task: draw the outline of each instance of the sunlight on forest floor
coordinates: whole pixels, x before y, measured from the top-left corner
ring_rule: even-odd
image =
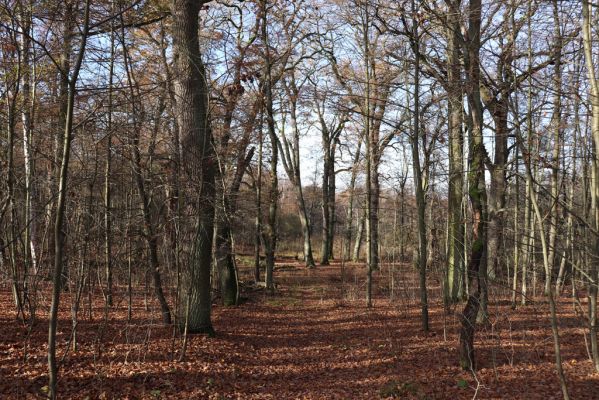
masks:
[[[125,289],[120,287],[116,307],[103,320],[104,300],[98,292],[93,300],[93,320],[88,319],[87,300],[83,301],[77,335],[78,349],[67,354],[60,367],[59,398],[146,399],[171,398],[224,399],[359,399],[397,398],[408,399],[470,399],[477,392],[478,399],[549,399],[562,397],[555,372],[553,350],[547,304],[541,302],[511,310],[507,299],[491,305],[490,325],[479,330],[476,338],[478,370],[476,377],[457,367],[457,309],[445,316],[439,294],[434,296],[430,308],[432,333],[424,334],[420,329],[415,274],[404,274],[393,283],[391,294],[388,266],[375,274],[377,290],[373,309],[366,309],[364,298],[364,272],[362,266],[345,266],[342,280],[340,264],[308,270],[293,262],[288,262],[274,274],[279,286],[273,297],[250,285],[241,293],[245,300],[240,306],[229,308],[214,305],[213,321],[217,334],[215,338],[191,336],[185,361],[177,361],[181,345],[178,334],[173,340],[173,328],[161,326],[157,306],[150,297],[150,311],[145,311],[143,293],[136,293],[132,321],[128,325]],[[47,298],[41,299],[38,322],[27,339],[27,328],[16,322],[9,291],[5,287],[0,295],[3,306],[0,312],[0,398],[42,398],[47,384]],[[565,295],[560,304],[559,322],[565,371],[572,399],[596,399],[599,375],[594,373],[584,346],[585,319],[575,314],[570,300]],[[69,294],[62,303],[58,337],[59,359],[63,356],[71,331]],[[241,278],[250,277],[250,271],[242,267]]]

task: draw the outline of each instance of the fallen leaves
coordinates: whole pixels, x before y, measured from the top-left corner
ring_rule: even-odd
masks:
[[[353,273],[352,286],[339,280],[340,268],[335,265],[309,271],[299,268],[281,270],[277,276],[279,288],[275,298],[256,291],[247,292],[248,301],[237,308],[214,308],[215,338],[190,336],[186,360],[177,362],[180,344],[171,327],[157,326],[158,308],[145,311],[141,292],[135,296],[134,321],[127,325],[125,305],[112,309],[105,327],[103,320],[82,318],[79,323],[77,352],[70,352],[61,366],[59,388],[61,398],[98,399],[318,399],[471,399],[476,391],[479,399],[538,399],[559,398],[559,386],[554,371],[548,317],[533,306],[511,310],[508,305],[492,305],[490,312],[496,318],[492,330],[484,328],[476,337],[477,357],[480,368],[476,376],[462,371],[456,366],[457,320],[452,316],[445,316],[441,301],[430,303],[432,333],[424,334],[419,327],[419,309],[410,276],[405,279],[406,290],[391,303],[379,292],[374,310],[365,308],[361,297],[349,297],[361,289],[362,269],[346,270],[349,277]],[[10,292],[0,292],[0,371],[0,398],[41,398],[47,390],[46,363],[45,359],[47,327],[42,319],[27,337],[11,315]],[[599,379],[587,358],[581,326],[565,300],[560,305],[562,351],[572,399],[595,399]],[[67,297],[61,314],[64,338],[68,339],[69,306]],[[103,304],[99,294],[94,301],[95,316],[101,315]],[[384,270],[376,275],[379,288],[383,284]],[[59,355],[64,351],[65,341],[60,344]]]

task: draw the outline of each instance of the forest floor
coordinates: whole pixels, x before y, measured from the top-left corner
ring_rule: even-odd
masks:
[[[476,338],[477,374],[463,372],[457,365],[457,308],[448,315],[444,312],[438,285],[431,281],[430,312],[431,332],[426,334],[421,329],[415,274],[403,274],[407,278],[391,280],[388,266],[375,274],[376,295],[373,309],[365,306],[364,270],[362,266],[345,266],[343,280],[339,264],[307,270],[294,261],[279,264],[275,276],[278,287],[273,297],[256,288],[242,292],[245,301],[239,306],[227,308],[214,305],[213,323],[217,333],[215,337],[190,336],[185,359],[179,362],[180,339],[171,328],[160,325],[158,309],[152,300],[149,311],[144,308],[143,293],[135,295],[132,321],[127,322],[127,304],[125,292],[119,293],[116,305],[104,319],[104,300],[99,293],[93,299],[91,321],[84,298],[77,333],[78,350],[69,350],[60,365],[59,398],[90,399],[308,399],[560,399],[561,394],[555,370],[553,346],[547,305],[540,297],[534,304],[512,310],[507,300],[493,303],[490,308],[490,325],[480,328]],[[40,320],[31,331],[16,321],[9,290],[3,289],[0,294],[0,399],[43,398],[47,387],[47,305],[39,309]],[[571,399],[599,399],[599,374],[594,373],[585,348],[585,319],[575,313],[568,295],[559,300],[559,319],[563,361]],[[62,359],[71,335],[70,298],[68,294],[63,297],[58,337],[58,357]],[[242,269],[241,279],[249,278],[250,269]]]

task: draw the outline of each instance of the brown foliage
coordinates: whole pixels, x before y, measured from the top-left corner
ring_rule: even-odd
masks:
[[[154,303],[146,313],[143,306],[143,293],[135,293],[133,321],[127,324],[124,288],[116,297],[116,307],[103,319],[104,303],[99,293],[94,297],[93,320],[89,319],[83,303],[78,331],[79,351],[70,351],[60,367],[59,398],[150,399],[366,399],[389,398],[425,399],[472,399],[479,382],[477,399],[560,399],[559,384],[554,372],[551,333],[544,303],[511,311],[508,300],[490,304],[490,326],[481,329],[476,338],[478,373],[476,377],[460,369],[456,362],[457,316],[444,316],[441,301],[430,304],[431,333],[423,334],[420,329],[416,274],[401,273],[395,284],[395,301],[388,301],[388,265],[375,274],[378,288],[373,309],[365,308],[362,266],[346,266],[343,285],[338,264],[307,270],[292,262],[279,267],[277,295],[267,296],[259,290],[245,291],[247,301],[237,308],[214,308],[215,339],[192,335],[184,362],[178,362],[179,341],[173,346],[173,329],[159,325],[160,311]],[[46,352],[47,327],[44,318],[30,332],[15,320],[9,291],[3,290],[0,297],[3,306],[0,313],[0,398],[42,398],[47,381]],[[584,348],[584,323],[573,313],[570,301],[559,302],[562,352],[573,399],[596,399],[599,376],[593,373]],[[60,358],[70,337],[70,300],[67,295],[62,305],[58,337]],[[249,276],[250,271],[242,269],[242,277]]]

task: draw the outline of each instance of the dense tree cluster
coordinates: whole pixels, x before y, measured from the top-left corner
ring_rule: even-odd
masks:
[[[569,398],[562,370],[555,299],[568,291],[585,304],[590,353],[598,372],[597,299],[599,232],[599,70],[599,9],[596,1],[366,0],[133,0],[3,0],[0,6],[0,144],[0,268],[3,281],[12,292],[17,318],[32,325],[46,317],[41,311],[50,302],[48,349],[50,397],[56,397],[56,332],[62,291],[73,293],[71,342],[76,346],[76,329],[86,294],[101,289],[108,313],[119,297],[127,299],[130,319],[132,290],[139,286],[152,293],[164,324],[177,325],[183,338],[192,333],[214,333],[210,310],[215,300],[228,307],[240,302],[238,255],[250,256],[255,283],[271,293],[276,290],[275,258],[285,253],[301,257],[308,269],[335,261],[365,263],[366,303],[373,306],[373,274],[390,261],[418,270],[422,330],[429,331],[427,278],[441,276],[445,310],[459,309],[460,327],[459,365],[474,371],[475,330],[488,319],[493,287],[510,288],[512,306],[526,305],[541,286],[551,314],[556,363],[564,398]]]

